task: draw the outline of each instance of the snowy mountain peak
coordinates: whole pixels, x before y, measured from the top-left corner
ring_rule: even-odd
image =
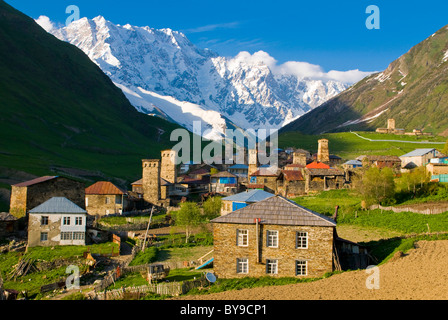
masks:
[[[50,31],[55,36],[80,48],[120,87],[133,105],[141,112],[160,114],[190,129],[194,120],[201,120],[205,127],[212,130],[208,137],[218,138],[223,133],[225,126],[236,126],[244,129],[253,128],[278,129],[348,88],[349,84],[322,77],[313,79],[305,78],[296,72],[285,72],[285,65],[279,67],[274,59],[262,50],[253,54],[242,52],[233,58],[222,57],[210,50],[197,48],[183,33],[166,28],[160,30],[147,27],[138,27],[127,24],[122,26],[111,23],[101,16],[91,20],[84,18],[74,22],[68,26]],[[301,66],[294,64],[295,69]]]

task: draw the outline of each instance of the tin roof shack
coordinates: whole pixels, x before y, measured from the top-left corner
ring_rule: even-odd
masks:
[[[287,276],[294,277],[318,277],[333,270],[333,237],[336,223],[331,219],[297,204],[281,196],[274,196],[212,220],[214,239],[214,272],[222,278],[274,276],[281,277]]]
[[[253,203],[261,201],[270,197],[274,196],[274,194],[267,192],[263,190],[255,189],[247,190],[243,192],[223,198],[222,197],[222,202],[221,215],[224,215],[236,210],[243,208]]]
[[[128,203],[126,193],[121,189],[116,186],[112,183],[107,181],[99,181],[85,189],[86,198],[85,196],[86,209],[89,215],[98,215],[102,216],[104,215],[121,213],[126,210]]]
[[[78,206],[74,203],[66,198],[62,197],[53,197],[35,208],[29,211],[28,232],[28,247],[41,246],[70,245],[85,245],[86,225],[87,211]]]
[[[223,171],[216,174],[210,175],[210,191],[226,195],[234,194],[238,192],[238,177],[232,173],[225,171]]]
[[[53,197],[64,197],[70,200],[80,207],[85,209],[85,185],[81,182],[76,181],[68,178],[57,176],[44,176],[32,180],[13,185],[11,189],[10,212],[13,215],[18,218],[26,217],[29,210],[36,207]]]
[[[18,219],[14,216],[8,213],[4,212],[0,212],[0,238],[4,238],[12,235],[16,232],[18,231]]]

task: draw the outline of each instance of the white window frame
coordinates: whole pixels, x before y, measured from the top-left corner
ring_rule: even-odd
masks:
[[[237,274],[248,274],[249,272],[249,259],[247,258],[237,258],[237,263],[236,270]]]
[[[266,274],[278,274],[278,260],[276,259],[266,259]]]
[[[61,232],[61,240],[73,240],[73,232]]]
[[[299,249],[308,249],[308,243],[309,241],[308,232],[302,231],[297,231],[296,234],[296,248]]]
[[[40,241],[48,241],[48,232],[41,232],[40,235]]]
[[[247,229],[237,229],[237,246],[244,247],[248,247],[249,243],[249,230]]]
[[[279,234],[278,230],[267,230],[266,233],[266,246],[269,247],[274,248],[278,248],[279,238]]]
[[[308,261],[304,260],[296,260],[295,263],[295,270],[296,276],[304,276],[308,275]]]
[[[75,240],[85,240],[85,233],[83,232],[73,232],[72,239]]]
[[[70,217],[66,216],[67,217],[63,217],[63,225],[70,225],[71,221],[70,222]]]
[[[49,222],[49,216],[41,216],[41,225],[43,225],[47,226]]]
[[[82,226],[83,224],[83,218],[81,217],[75,217],[75,225],[77,225]]]

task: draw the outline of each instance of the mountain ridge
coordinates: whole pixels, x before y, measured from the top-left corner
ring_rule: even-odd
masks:
[[[353,130],[366,131],[374,130],[379,127],[385,127],[388,118],[395,118],[397,128],[402,128],[408,131],[415,129],[420,129],[436,134],[443,133],[448,127],[448,28],[444,26],[431,36],[414,46],[401,56],[389,64],[386,70],[368,76],[337,96],[329,100],[317,108],[282,128],[279,132],[297,131],[310,134],[320,134],[326,132],[336,132]]]

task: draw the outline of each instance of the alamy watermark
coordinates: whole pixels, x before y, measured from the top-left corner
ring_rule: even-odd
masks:
[[[202,121],[193,121],[193,136],[188,130],[179,128],[171,132],[170,141],[178,142],[172,149],[177,152],[176,164],[188,163],[191,161],[195,163],[218,164],[245,164],[247,156],[251,150],[256,150],[256,164],[253,156],[248,158],[249,164],[254,164],[276,166],[278,165],[278,153],[274,151],[278,150],[278,134],[277,130],[271,129],[249,129],[245,130],[239,129],[226,129],[223,137],[221,141],[208,141],[202,137],[207,134],[209,129],[202,132]],[[204,142],[208,142],[204,147]]]
[[[71,265],[66,268],[66,274],[71,274],[67,277],[66,282],[66,288],[67,290],[71,290],[76,289],[76,290],[80,289],[80,276],[79,267],[75,265]]]
[[[378,266],[374,265],[370,265],[366,268],[365,272],[369,274],[370,274],[367,278],[365,284],[367,289],[371,290],[376,289],[380,289],[380,270]]]

